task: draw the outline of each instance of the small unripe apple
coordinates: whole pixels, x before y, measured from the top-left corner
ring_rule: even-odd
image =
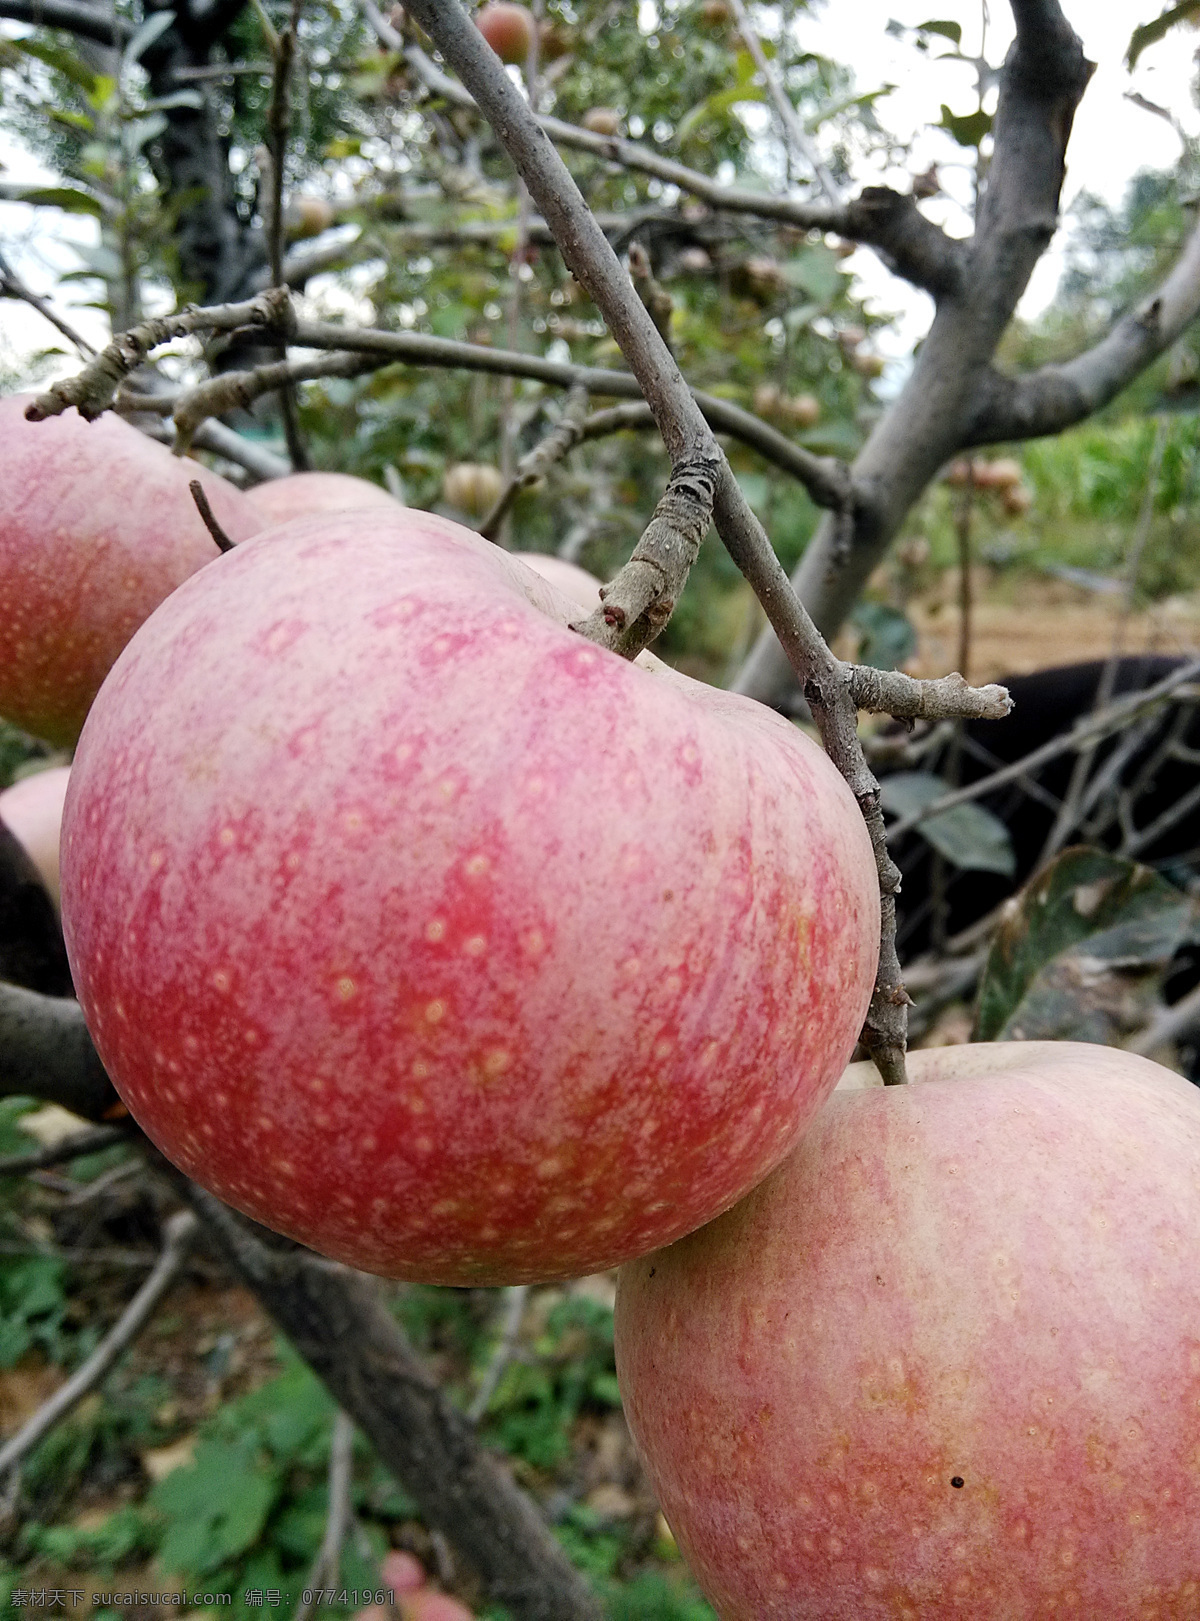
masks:
[[[249,494],[253,504],[271,524],[282,524],[297,518],[323,512],[334,512],[373,507],[399,509],[399,503],[380,486],[364,478],[335,472],[303,472],[286,475],[255,486]]]
[[[485,517],[491,510],[505,489],[505,480],[499,469],[489,464],[459,463],[446,472],[443,483],[443,498],[459,511],[474,517]]]
[[[198,479],[222,528],[235,542],[264,527],[262,517],[245,494],[195,461],[179,458],[109,412],[90,424],[73,411],[36,423],[24,419],[30,395],[0,399],[0,716],[60,747],[73,744],[97,690],[132,633],[183,580],[221,555],[196,508],[188,483]]]
[[[990,463],[990,483],[992,487],[1002,489],[1019,485],[1023,476],[1023,471],[1020,463],[1010,458],[998,458]]]
[[[166,603],[127,650],[90,715],[73,767],[62,840],[64,929],[77,992],[105,1067],[134,1115],[168,1157],[229,1204],[361,1270],[445,1284],[511,1283],[591,1274],[686,1232],[736,1200],[790,1149],[841,1074],[870,999],[878,947],[879,895],[871,843],[851,792],[819,747],[762,705],[608,653],[566,628],[580,611],[496,545],[430,513],[368,509],[299,520],[225,556]]]
[[[1084,1044],[1025,1042],[910,1052],[910,1086],[838,1089],[794,1153],[741,1204],[690,1238],[622,1269],[616,1308],[617,1365],[627,1417],[674,1535],[721,1621],[955,1621],[1067,1616],[1108,1621],[1187,1614],[1200,1599],[1200,1282],[1194,1247],[1200,1220],[1200,1092],[1180,1077],[1128,1052]]]
[[[551,554],[527,552],[511,554],[564,594],[589,611],[595,610],[601,604],[599,593],[603,582],[582,567]]]
[[[756,386],[753,397],[754,412],[764,418],[778,417],[782,409],[783,397],[781,390],[776,384],[762,383]]]
[[[530,11],[524,6],[508,0],[491,0],[476,14],[476,24],[485,39],[502,61],[508,64],[523,65],[528,58],[534,35],[534,20]]]
[[[962,488],[973,481],[973,470],[971,460],[963,458],[959,458],[951,462],[947,467],[943,475],[943,483],[955,488]]]
[[[289,235],[294,238],[303,239],[314,237],[331,228],[336,218],[331,202],[323,198],[311,196],[293,197],[287,204],[286,221]]]
[[[36,868],[56,907],[60,901],[59,854],[60,830],[70,767],[51,767],[22,778],[0,794],[0,818],[20,842]]]
[[[809,428],[815,425],[821,416],[821,404],[815,396],[807,393],[787,398],[783,403],[784,411],[789,420],[801,428]]]
[[[881,376],[885,368],[885,362],[883,357],[873,353],[866,353],[857,350],[848,357],[852,368],[862,376],[871,379]]]
[[[591,132],[610,137],[618,135],[621,121],[617,111],[606,107],[593,107],[585,114],[582,120],[583,127]]]
[[[1007,515],[1015,517],[1025,516],[1033,505],[1033,492],[1027,487],[1021,484],[1006,487],[1003,492],[1003,506]]]

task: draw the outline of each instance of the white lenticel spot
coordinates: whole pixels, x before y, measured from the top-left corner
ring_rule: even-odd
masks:
[[[540,1179],[548,1179],[556,1175],[563,1167],[563,1163],[560,1159],[549,1157],[538,1163],[535,1169],[536,1176]]]
[[[476,935],[469,937],[464,943],[462,950],[468,956],[477,957],[483,955],[487,948],[487,942],[484,936]]]
[[[485,1056],[483,1064],[484,1073],[490,1077],[496,1077],[506,1072],[511,1066],[512,1059],[509,1051],[498,1049],[490,1052]]]
[[[480,852],[469,857],[464,864],[464,871],[468,876],[475,877],[480,876],[488,871],[490,864],[489,858],[484,854]]]
[[[346,1003],[353,998],[357,991],[356,981],[349,976],[340,976],[336,983],[336,989],[339,1000]]]
[[[166,857],[164,852],[160,850],[154,850],[149,857],[149,865],[152,871],[157,871],[164,865]]]
[[[428,923],[425,930],[425,938],[432,943],[440,942],[444,937],[446,932],[446,925],[443,919],[435,918]]]
[[[424,1016],[427,1023],[434,1024],[438,1023],[444,1018],[446,1011],[445,1002],[440,999],[435,999],[426,1005]]]
[[[229,991],[231,984],[231,976],[226,970],[218,969],[212,974],[212,983],[218,991],[225,993]]]
[[[219,834],[219,843],[223,846],[227,847],[232,845],[236,839],[236,834],[233,828],[229,827],[224,827]]]

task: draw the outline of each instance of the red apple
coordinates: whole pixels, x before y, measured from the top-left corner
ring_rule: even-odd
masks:
[[[0,688],[0,714],[29,732],[62,746],[74,743],[98,687],[133,632],[177,585],[220,554],[196,510],[188,482],[198,478],[222,527],[236,541],[264,527],[261,516],[243,493],[192,460],[180,459],[111,413],[90,424],[72,412],[36,424],[24,420],[29,395],[0,400]]]
[[[21,779],[0,794],[0,818],[23,846],[57,907],[60,895],[59,870],[59,841],[64,802],[70,770],[65,766],[45,769]]]
[[[396,511],[400,504],[384,489],[367,479],[335,472],[305,472],[291,474],[257,485],[250,493],[250,500],[270,524],[283,524],[295,518],[321,513],[345,511],[367,507],[385,507]]]
[[[603,583],[588,571],[553,554],[518,552],[513,555],[563,594],[590,612],[600,606],[599,592]]]
[[[522,65],[527,61],[534,34],[534,20],[532,14],[525,6],[506,0],[492,0],[478,12],[475,21],[484,38],[504,63]]]
[[[432,514],[377,509],[299,521],[218,560],[146,624],[107,683],[80,742],[64,822],[64,922],[76,987],[105,1064],[137,1119],[173,1161],[239,1210],[359,1269],[456,1285],[590,1274],[681,1235],[734,1202],[785,1154],[835,1083],[860,1029],[874,976],[878,906],[871,848],[853,797],[824,754],[794,727],[755,703],[614,656],[564,629],[580,610],[495,545]]]
[[[623,1269],[616,1308],[617,1364],[628,1418],[675,1536],[722,1621],[929,1621],[1056,1616],[1112,1621],[1189,1615],[1200,1607],[1200,1279],[1194,1251],[1200,1220],[1200,1094],[1180,1077],[1131,1054],[1084,1044],[1016,1043],[918,1052],[909,1059],[916,1085],[837,1092],[793,1155],[740,1205],[697,1234]]]

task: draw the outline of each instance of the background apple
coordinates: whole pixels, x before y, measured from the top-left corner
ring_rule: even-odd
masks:
[[[80,741],[64,822],[64,923],[76,986],[103,1060],[138,1122],[187,1173],[254,1218],[365,1270],[441,1283],[511,1282],[591,1273],[680,1235],[733,1202],[786,1153],[843,1071],[868,1003],[876,961],[879,899],[869,841],[852,795],[823,753],[793,726],[760,706],[670,673],[638,668],[565,630],[580,609],[493,544],[428,513],[378,510],[307,519],[228,556],[164,605],[119,661]]]
[[[532,14],[525,6],[506,0],[493,0],[488,4],[484,5],[475,18],[476,23],[487,42],[504,63],[523,65],[528,57],[534,34],[534,20]]]
[[[602,583],[597,577],[581,567],[551,554],[526,552],[511,554],[554,586],[561,593],[579,604],[590,612],[600,605],[599,593]]]
[[[471,516],[486,517],[505,489],[505,481],[500,469],[490,464],[458,463],[446,471],[443,483],[443,495],[445,500],[459,511]]]
[[[22,778],[0,794],[0,817],[25,849],[57,907],[60,899],[59,864],[59,846],[62,815],[70,767],[51,767]]]
[[[1123,1051],[1077,1044],[1015,1043],[910,1053],[914,1086],[837,1092],[793,1155],[740,1205],[700,1232],[622,1270],[616,1307],[617,1363],[627,1415],[673,1532],[722,1621],[1071,1616],[1110,1620],[1186,1614],[1200,1602],[1200,1280],[1194,1240],[1200,1221],[1200,1094],[1180,1077]]]
[[[305,472],[290,474],[255,486],[248,497],[270,523],[279,524],[317,513],[376,507],[398,508],[400,504],[384,489],[369,480],[337,472]]]
[[[239,540],[265,527],[260,513],[239,490],[191,459],[180,459],[109,412],[90,424],[73,411],[37,424],[24,421],[29,395],[0,399],[0,715],[35,735],[61,746],[73,744],[97,689],[135,629],[179,583],[220,554],[197,511],[188,486],[192,479],[201,481],[217,519],[232,539]]]

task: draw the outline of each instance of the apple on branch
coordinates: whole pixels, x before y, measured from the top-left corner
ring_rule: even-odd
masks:
[[[673,1534],[722,1621],[930,1621],[1067,1615],[1115,1621],[1193,1614],[1200,1599],[1200,1283],[1194,1248],[1200,1220],[1200,1093],[1183,1079],[1131,1053],[1084,1044],[1031,1042],[946,1048],[909,1054],[910,1087],[859,1086],[868,1067],[855,1065],[794,1153],[741,1204],[677,1245],[623,1268],[616,1307],[617,1368],[627,1416]]]
[[[220,555],[196,508],[188,483],[199,479],[221,528],[236,542],[265,527],[262,516],[243,493],[194,461],[178,458],[111,413],[90,423],[72,412],[35,424],[24,419],[29,395],[0,399],[0,483],[5,491],[0,517],[0,716],[59,746],[73,745],[97,689],[133,632],[178,584]]]
[[[487,43],[505,64],[523,65],[526,61],[532,45],[535,25],[532,13],[523,5],[507,0],[489,0],[476,15],[476,24]]]
[[[567,630],[580,608],[495,545],[431,513],[377,510],[300,520],[222,558],[174,595],[134,639],[106,684],[80,741],[64,821],[64,926],[77,990],[103,1061],[140,1125],[186,1173],[253,1218],[365,1271],[447,1284],[511,1283],[592,1273],[679,1236],[729,1206],[781,1159],[815,1114],[849,1058],[872,992],[880,910],[872,849],[852,794],[825,755],[795,727],[758,705],[652,666],[638,668]]]

